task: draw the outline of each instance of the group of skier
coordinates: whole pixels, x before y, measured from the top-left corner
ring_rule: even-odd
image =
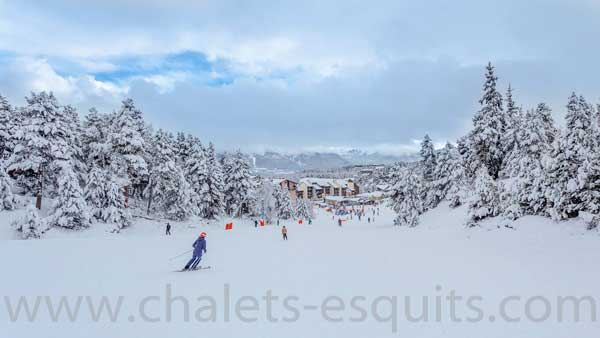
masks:
[[[192,245],[193,249],[192,257],[181,271],[190,271],[199,269],[199,264],[202,258],[202,255],[207,252],[206,238],[207,234],[206,232],[202,232]],[[288,235],[287,237],[288,229],[284,225],[281,230],[282,235],[282,239],[286,241],[288,240]],[[170,235],[171,225],[167,222],[166,231],[166,235]]]

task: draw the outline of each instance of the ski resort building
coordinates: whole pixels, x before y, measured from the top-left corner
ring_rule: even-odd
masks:
[[[349,197],[357,195],[359,192],[358,184],[357,186],[352,179],[338,179],[316,178],[304,178],[299,181],[296,189],[297,197],[310,200],[319,200],[323,199],[327,196],[334,196]]]
[[[284,189],[289,191],[292,199],[322,200],[329,196],[352,197],[357,195],[360,193],[358,185],[351,179],[340,179],[318,178],[302,178],[297,182],[287,179],[276,180],[275,183],[280,185]]]

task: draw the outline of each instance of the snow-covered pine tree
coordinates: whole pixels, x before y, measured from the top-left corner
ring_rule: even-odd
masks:
[[[224,190],[223,173],[221,165],[217,159],[213,143],[210,143],[206,151],[207,169],[206,188],[205,186],[204,192],[201,196],[202,213],[204,218],[211,219],[215,219],[224,213],[224,198],[223,194]]]
[[[285,189],[283,189],[278,183],[274,189],[273,193],[275,198],[275,208],[277,212],[277,217],[286,220],[292,218],[294,212],[289,192]]]
[[[589,198],[590,191],[587,186],[588,176],[587,165],[595,149],[594,130],[592,126],[592,110],[585,100],[572,93],[567,104],[566,123],[566,129],[560,141],[555,143],[547,176],[546,193],[550,198],[552,206],[549,212],[554,219],[563,219],[577,217],[580,211],[586,210],[586,202]]]
[[[158,130],[155,135],[152,146],[152,158],[149,183],[144,195],[148,198],[148,211],[160,212],[170,219],[179,220],[183,220],[192,215],[197,214],[197,207],[193,204],[192,195],[192,189],[184,176],[183,169],[177,165],[174,147],[175,140],[172,135],[162,130]]]
[[[513,150],[511,158],[505,171],[512,176],[510,180],[503,185],[501,194],[505,211],[505,216],[510,219],[515,219],[523,215],[532,215],[545,214],[547,203],[545,195],[544,181],[547,159],[550,155],[557,131],[552,118],[550,108],[544,103],[539,103],[536,109],[529,110],[524,117],[524,121],[527,121],[527,128],[522,128],[519,132],[519,146]]]
[[[87,204],[84,198],[82,190],[80,186],[79,179],[74,169],[69,162],[65,161],[60,164],[61,168],[58,180],[58,186],[57,197],[53,207],[53,212],[50,218],[50,226],[54,226],[71,229],[78,229],[90,227],[91,219]]]
[[[275,190],[276,186],[274,185],[272,180],[260,178],[258,184],[258,188],[256,192],[256,197],[257,199],[255,207],[256,209],[254,214],[259,215],[267,222],[271,222],[278,217],[277,208],[276,209],[277,203],[275,195]]]
[[[3,161],[0,160],[0,210],[12,210],[16,208],[17,202],[13,194],[11,181],[7,173],[6,173]]]
[[[235,154],[225,157],[223,164],[225,183],[225,191],[224,195],[225,209],[228,214],[234,216],[239,216],[246,212],[251,212],[251,205],[256,204],[252,200],[254,197],[254,184],[250,169],[250,165],[241,152],[238,150]]]
[[[111,118],[111,129],[108,137],[108,141],[112,147],[113,156],[112,161],[119,163],[118,168],[118,173],[129,181],[126,185],[131,186],[136,189],[142,189],[147,179],[148,174],[147,153],[146,155],[147,141],[147,130],[140,111],[136,109],[131,99],[127,99],[122,102],[120,110]],[[132,189],[127,188],[130,194],[133,194]]]
[[[457,151],[459,156],[460,162],[461,167],[466,180],[471,180],[474,178],[477,171],[482,165],[471,143],[470,135],[465,136],[461,137],[457,140]]]
[[[84,191],[84,197],[88,205],[88,207],[92,216],[100,220],[104,220],[103,213],[107,205],[107,198],[106,185],[109,179],[106,169],[93,165],[87,177],[86,185]]]
[[[461,183],[454,180],[460,180],[460,176],[456,176],[459,172],[461,170],[457,152],[455,148],[452,144],[448,143],[439,152],[437,156],[436,165],[433,172],[433,180],[430,182],[429,187],[428,199],[426,202],[429,208],[434,208],[443,200],[450,196],[450,192],[454,186]]]
[[[27,105],[22,111],[23,120],[17,134],[19,140],[9,161],[8,171],[17,176],[19,185],[29,192],[39,196],[38,201],[41,201],[42,189],[54,187],[59,169],[58,161],[70,160],[73,150],[70,143],[71,127],[63,110],[52,93],[42,92],[38,94],[32,93],[30,97],[26,97]]]
[[[497,216],[499,213],[499,195],[496,183],[490,175],[485,167],[481,167],[476,174],[474,186],[475,189],[473,198],[469,205],[469,215],[470,221],[469,225],[473,225],[474,223],[486,218]]]
[[[397,172],[397,181],[392,189],[391,204],[392,209],[396,212],[397,216],[394,222],[397,225],[406,225],[412,227],[418,226],[419,221],[419,217],[425,210],[421,192],[422,190],[422,176],[417,174],[413,168],[403,168]]]
[[[583,209],[596,215],[600,213],[600,127],[597,123],[598,113],[591,104],[587,103],[583,97],[579,97],[579,101],[580,107],[586,116],[591,116],[591,126],[588,130],[589,135],[586,139],[589,143],[587,147],[583,164],[578,173],[578,179],[582,192],[582,197],[584,205]]]
[[[182,166],[184,166],[191,156],[198,151],[198,149],[202,150],[201,142],[198,138],[192,135],[179,132],[178,131],[174,145],[174,152],[178,159],[178,163]]]
[[[296,204],[295,213],[296,218],[305,220],[311,218],[313,218],[313,214],[312,203],[309,201],[305,199],[300,198],[296,200]]]
[[[421,143],[421,148],[420,152],[421,158],[421,162],[423,177],[426,182],[430,182],[434,180],[434,173],[436,165],[436,156],[434,148],[433,143],[429,135],[426,135]]]
[[[506,129],[506,123],[501,94],[497,91],[496,86],[497,78],[494,74],[494,68],[490,62],[486,68],[486,80],[483,87],[483,95],[480,100],[481,108],[475,115],[473,119],[473,128],[470,133],[468,145],[479,160],[480,163],[485,166],[492,179],[497,179],[504,159],[504,152],[502,148],[502,136]]]
[[[184,176],[191,188],[190,195],[191,201],[199,215],[204,217],[207,206],[205,202],[208,188],[208,164],[205,151],[199,139],[190,135],[186,136],[183,134],[179,133],[175,145],[175,151],[179,160],[178,165],[183,168]]]
[[[30,205],[27,209],[26,215],[22,218],[13,223],[14,228],[19,232],[22,239],[38,239],[47,229],[46,221],[40,217],[38,211],[34,206]]]
[[[521,108],[516,106],[513,96],[513,90],[510,84],[509,85],[506,97],[506,113],[505,111],[506,126],[505,131],[501,137],[502,150],[505,155],[505,160],[503,161],[502,176],[510,176],[507,168],[513,165],[511,163],[519,161],[519,143],[521,134],[527,122],[524,118],[524,115]]]
[[[69,131],[68,138],[68,145],[69,145],[67,162],[68,160],[71,166],[82,183],[87,169],[87,165],[84,152],[83,151],[83,128],[77,111],[73,106],[67,105],[62,107],[62,114],[65,119],[65,123]]]
[[[0,95],[0,161],[7,159],[13,151],[15,139],[15,130],[17,126],[15,119],[16,117],[13,109],[6,98]]]
[[[110,120],[108,115],[99,113],[95,108],[91,108],[85,118],[82,124],[82,147],[85,161],[88,166],[93,166],[95,165],[104,168],[108,166],[111,162],[111,158],[113,154],[112,149],[112,145],[108,143],[108,136],[110,132]]]
[[[106,178],[104,186],[105,202],[105,207],[101,210],[100,217],[101,220],[114,226],[113,232],[120,232],[121,230],[130,226],[132,217],[126,205],[126,201],[123,192],[123,182],[119,181],[116,175],[110,174],[106,174]]]

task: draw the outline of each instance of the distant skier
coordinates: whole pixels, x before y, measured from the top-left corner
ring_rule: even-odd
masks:
[[[342,225],[342,221],[340,217],[338,220],[338,226],[341,227]]]
[[[170,223],[167,223],[166,228],[166,233],[167,237],[169,235],[171,235],[171,227]]]
[[[205,238],[207,234],[203,231],[193,245],[194,248],[193,252],[193,256],[183,269],[183,271],[191,270],[195,270],[200,262],[203,254],[207,252],[206,246],[206,242]]]
[[[288,240],[287,234],[287,230],[286,226],[283,226],[281,232],[282,232],[283,240]]]
[[[368,218],[368,223],[372,222],[371,221],[371,218],[369,216]]]
[[[254,223],[255,228],[259,227],[258,226],[258,219],[257,221],[255,218]]]
[[[308,224],[311,225],[312,224],[312,220],[310,217],[308,220]]]

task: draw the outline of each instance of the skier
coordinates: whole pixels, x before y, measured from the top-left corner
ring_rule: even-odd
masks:
[[[341,227],[342,225],[342,221],[340,217],[338,220],[338,226]]]
[[[368,223],[372,222],[371,221],[371,218],[369,216],[368,218]]]
[[[283,226],[281,231],[282,231],[283,240],[288,240],[287,235],[287,230],[286,226]]]
[[[255,228],[259,227],[258,226],[258,220],[255,219],[254,222]]]
[[[193,252],[193,256],[190,260],[185,266],[182,271],[195,270],[200,262],[203,254],[207,252],[206,246],[206,242],[205,238],[207,234],[206,232],[202,232],[197,240],[193,244],[194,249]]]
[[[309,225],[313,224],[312,223],[312,219],[310,217],[308,221]]]
[[[171,227],[170,223],[167,223],[166,228],[166,235],[171,235]]]

